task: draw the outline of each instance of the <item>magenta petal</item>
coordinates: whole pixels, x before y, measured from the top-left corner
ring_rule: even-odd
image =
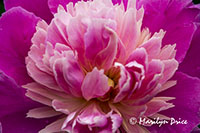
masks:
[[[9,10],[5,13],[4,13],[0,19],[0,41],[1,45],[0,50],[0,69],[4,71],[7,75],[12,77],[13,78],[18,82],[16,83],[23,84],[29,82],[30,80],[29,76],[27,74],[25,66],[25,58],[27,55],[27,53],[31,44],[31,39],[35,31],[35,27],[37,22],[40,19],[33,14],[25,10],[20,7],[16,7]]]
[[[25,101],[24,97],[25,89],[24,91],[21,87],[17,86],[15,82],[4,74],[3,72],[0,72],[0,104],[1,109],[0,112],[0,117],[17,112],[22,110],[26,110],[27,108],[26,104],[25,106]]]
[[[200,104],[199,106],[200,100],[200,80],[197,78],[191,77],[183,73],[179,72],[177,72],[173,78],[175,80],[177,80],[177,84],[173,87],[161,93],[160,96],[168,96],[177,98],[171,101],[175,106],[175,107],[162,112],[162,114],[163,114],[169,117],[172,117],[178,120],[180,118],[183,120],[187,120],[189,124],[185,125],[180,125],[182,124],[176,125],[165,125],[155,129],[160,133],[164,131],[167,132],[174,132],[172,131],[180,132],[184,131],[186,133],[192,131],[193,128],[199,124],[200,119],[199,112]]]
[[[40,17],[48,22],[50,22],[53,17],[49,9],[48,4],[48,0],[30,0],[32,1],[26,0],[4,0],[5,9],[8,10],[12,8],[13,7],[15,7],[20,6],[29,11],[34,13],[36,15]]]
[[[42,128],[48,123],[47,119],[43,120],[35,120],[28,118],[26,118],[26,113],[28,110],[29,109],[39,105],[35,105],[37,104],[25,98],[24,93],[24,89],[16,85],[16,83],[11,79],[5,75],[1,72],[0,73],[0,108],[1,106],[0,113],[0,132],[2,133],[1,130],[1,125],[3,133],[26,133],[31,131],[32,132],[36,132],[40,130]]]
[[[200,58],[200,51],[199,53],[200,47],[200,27],[199,27],[195,34],[191,44],[191,46],[185,58],[181,64],[180,63],[179,71],[186,73],[189,75],[199,77],[200,79],[200,61],[199,56]]]
[[[14,114],[13,114],[0,118],[2,125],[2,129],[3,133],[36,133],[42,129],[47,125],[51,123],[56,118],[47,119],[43,119],[37,120],[39,119],[26,118],[26,111],[24,112],[18,112]]]
[[[92,72],[89,72],[86,76],[83,82],[81,90],[82,90],[83,97],[88,100],[90,100],[90,99],[105,95],[107,91],[108,92],[110,88],[108,85],[108,76],[107,78],[104,74],[104,72],[105,71],[101,70],[100,71],[95,67]]]

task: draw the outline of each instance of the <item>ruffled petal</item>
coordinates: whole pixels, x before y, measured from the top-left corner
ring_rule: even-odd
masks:
[[[191,7],[188,5],[193,3],[189,0],[182,1],[176,0],[153,0],[149,1],[145,0],[137,0],[137,8],[139,8],[142,6],[144,7],[145,11],[143,22],[143,27],[148,27],[152,33],[153,33],[161,29],[163,29],[167,32],[163,40],[163,45],[176,43],[177,47],[177,53],[176,58],[180,63],[183,60],[190,45],[191,41],[191,40],[196,29],[196,27],[194,23],[193,23],[195,19],[199,12],[199,10],[194,7]]]
[[[63,129],[64,131],[73,132],[83,132],[81,131],[88,132],[94,132],[105,133],[116,132],[121,125],[122,121],[122,119],[119,114],[114,114],[112,111],[105,114],[98,105],[98,103],[91,103],[81,111],[79,115],[75,116],[75,112],[70,114],[67,118],[63,125]]]
[[[14,7],[20,6],[25,9],[29,11],[34,13],[36,16],[40,17],[45,20],[49,23],[53,17],[53,16],[50,11],[48,5],[48,0],[36,0],[32,1],[22,0],[4,0],[5,9],[8,10]]]
[[[52,13],[56,13],[57,11],[58,6],[61,5],[65,8],[66,8],[66,5],[71,2],[75,3],[74,4],[78,1],[81,1],[79,0],[48,0],[48,5]]]
[[[0,69],[4,71],[7,75],[15,79],[18,84],[23,84],[28,82],[31,81],[31,80],[27,74],[26,68],[25,65],[25,58],[27,55],[29,48],[31,44],[31,39],[35,31],[35,27],[39,19],[38,17],[37,17],[33,14],[25,10],[20,7],[16,7],[9,10],[5,13],[4,13],[0,19],[0,41],[1,45],[0,50]]]

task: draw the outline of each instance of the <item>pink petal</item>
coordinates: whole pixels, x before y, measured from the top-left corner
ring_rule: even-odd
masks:
[[[60,119],[48,125],[43,129],[39,131],[39,133],[43,133],[56,132],[60,132],[61,130],[62,125],[64,122],[65,118],[61,118],[63,119]]]
[[[74,96],[78,96],[78,97],[82,96],[81,91],[81,86],[84,79],[84,74],[81,69],[77,61],[77,60],[74,59],[74,57],[70,57],[70,55],[68,58],[64,59],[62,63],[63,63],[63,73],[65,81],[66,81],[71,92]]]
[[[178,68],[178,62],[174,59],[170,59],[172,60],[165,60],[163,61],[164,65],[163,77],[161,81],[160,82],[160,83],[164,83],[172,77]]]
[[[72,112],[80,110],[81,108],[85,106],[86,101],[82,99],[78,98],[70,97],[72,98],[68,98],[61,100],[53,100],[52,104],[53,108],[57,111],[59,111],[63,113],[68,114],[72,113]]]
[[[60,91],[64,91],[60,89],[57,84],[53,76],[54,75],[50,75],[42,71],[40,71],[32,60],[27,58],[27,70],[30,76],[31,77],[37,82],[49,88]]]
[[[149,57],[148,56],[149,60],[150,60],[157,57],[160,52],[160,51],[162,44],[162,40],[164,36],[165,32],[162,30],[161,29],[159,33],[155,33],[152,37],[153,38],[151,38],[147,41],[142,44],[141,47],[145,48],[147,52]]]
[[[99,70],[95,67],[92,71],[92,72],[87,73],[87,74],[84,80],[81,88],[83,96],[85,99],[90,100],[90,99],[99,97],[104,95],[109,91],[110,87],[108,85],[108,76],[107,78],[104,74],[104,71],[103,70]]]
[[[56,111],[52,109],[54,108],[47,107],[39,107],[41,108],[37,108],[29,110],[28,114],[27,112],[27,117],[37,118],[41,119],[39,118],[46,118],[56,116],[61,114],[60,112],[56,112]]]
[[[117,39],[116,35],[112,29],[115,29],[116,25],[116,24],[113,20],[107,21],[99,19],[95,19],[88,22],[87,21],[88,26],[87,31],[84,36],[85,49],[86,51],[85,55],[92,63],[92,65],[95,65],[100,66],[101,69],[103,65],[107,70],[111,66],[116,55],[117,49]]]
[[[148,57],[148,55],[145,49],[146,48],[139,48],[135,49],[131,55],[129,57],[126,62],[127,64],[132,61],[135,61],[140,64],[144,66],[145,69],[147,69]]]
[[[109,35],[110,33],[110,39],[106,48],[99,52],[96,57],[95,61],[98,66],[102,66],[102,68],[104,68],[106,70],[110,68],[113,64],[113,62],[116,56],[117,52],[118,45],[117,44],[118,39],[117,36],[115,32],[108,28],[107,27],[108,33]]]
[[[120,66],[120,72],[119,87],[119,91],[117,95],[115,96],[114,101],[115,103],[120,101],[128,95],[131,90],[133,86],[132,81],[133,81],[132,77],[133,78],[131,75],[126,69],[123,65],[119,64],[116,64]]]
[[[154,99],[151,100],[151,101],[146,104],[147,108],[147,109],[144,115],[146,116],[150,116],[161,111],[166,110],[175,106],[171,103],[167,103],[165,100],[159,99],[154,98]]]
[[[77,121],[78,122],[81,124],[85,125],[89,125],[91,127],[104,127],[107,123],[108,122],[107,119],[106,115],[101,112],[99,107],[95,104],[97,103],[94,103],[90,105],[85,109],[84,110],[84,111],[78,116]]]
[[[122,21],[122,29],[119,31],[118,32],[120,38],[124,45],[126,49],[126,55],[128,56],[133,50],[136,46],[133,44],[136,44],[137,40],[137,38],[139,38],[140,29],[140,25],[137,24],[136,17],[136,10],[133,9],[133,8],[129,8],[131,9],[128,9],[126,13],[124,15],[121,21]]]

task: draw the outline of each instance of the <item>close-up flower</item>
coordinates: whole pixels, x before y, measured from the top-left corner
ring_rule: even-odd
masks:
[[[180,133],[200,132],[198,126],[200,122],[200,21],[200,4],[187,0],[79,0],[4,0],[5,11],[0,18],[0,133],[68,133],[172,133]]]

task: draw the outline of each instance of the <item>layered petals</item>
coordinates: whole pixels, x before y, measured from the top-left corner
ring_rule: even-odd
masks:
[[[48,0],[48,5],[52,13],[56,13],[57,11],[58,6],[61,5],[66,8],[66,5],[71,2],[75,3],[80,0]]]
[[[144,7],[145,12],[143,22],[143,27],[147,27],[151,30],[150,31],[154,33],[160,29],[164,29],[166,31],[166,35],[163,40],[163,45],[166,44],[172,44],[176,43],[177,47],[177,52],[176,59],[180,62],[182,62],[186,54],[186,52],[189,48],[193,35],[196,29],[194,22],[199,12],[199,9],[190,7],[192,3],[192,2],[187,0],[183,1],[179,1],[175,0],[172,1],[168,0],[162,0],[164,1],[158,0],[147,1],[143,0],[138,0],[137,3],[137,7]]]
[[[87,132],[114,132],[118,131],[119,126],[120,126],[122,121],[121,117],[117,114],[113,114],[112,112],[107,113],[109,114],[104,114],[101,110],[97,105],[96,103],[93,103],[89,105],[82,111],[80,113],[76,118],[72,118],[75,119],[72,123],[69,118],[67,118],[63,126],[63,130],[65,131],[72,132],[78,132],[82,131]],[[72,128],[69,128],[69,124],[73,124],[72,125]],[[74,115],[70,115],[67,117],[74,117]]]

